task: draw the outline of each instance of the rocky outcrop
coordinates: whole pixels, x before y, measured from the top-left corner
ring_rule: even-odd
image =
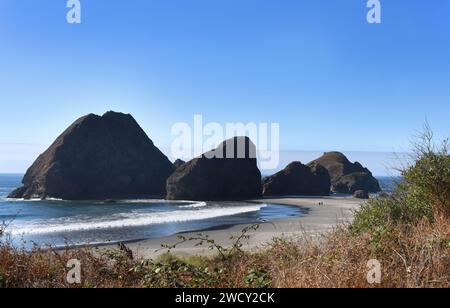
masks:
[[[174,167],[177,169],[186,163],[186,162],[180,159],[177,159],[174,163]]]
[[[245,137],[236,137],[222,143],[218,148],[188,162],[179,167],[167,180],[167,199],[172,200],[187,200],[202,201],[225,200],[235,200],[260,197],[262,192],[261,174],[257,166],[256,153],[256,148],[249,138]]]
[[[344,154],[337,152],[331,152],[323,154],[323,156],[309,164],[311,167],[318,164],[324,167],[328,170],[331,180],[331,190],[334,192],[352,194],[358,190],[364,190],[368,192],[377,192],[381,191],[379,183],[373,176],[369,170],[357,162],[351,163]]]
[[[369,193],[367,191],[363,190],[359,190],[354,193],[353,197],[359,199],[365,199],[365,200],[369,199]]]
[[[24,186],[13,192],[9,197],[14,198],[44,198],[49,197],[70,200],[101,200],[119,198],[131,198],[149,196],[164,196],[166,180],[174,170],[174,166],[168,159],[152,142],[131,115],[109,112],[102,116],[90,114],[77,120],[67,129],[56,140],[34,163],[28,170],[23,180]]]
[[[317,164],[313,166],[308,166],[304,165],[299,162],[294,162],[290,164],[283,170],[272,176],[268,177],[263,180],[263,194],[266,196],[282,196],[287,195],[310,196],[325,196],[330,194],[330,185],[331,187],[330,177],[327,170],[323,167]]]
[[[375,193],[381,191],[378,180],[373,177],[371,173],[363,172],[356,172],[343,176],[337,183],[332,186],[332,190],[342,193],[347,193],[351,194],[359,190],[362,190]]]

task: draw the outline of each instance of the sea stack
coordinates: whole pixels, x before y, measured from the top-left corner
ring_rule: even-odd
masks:
[[[256,153],[256,148],[252,141],[246,137],[235,137],[224,142],[217,148],[180,166],[167,180],[167,200],[174,200],[215,201],[220,200],[236,200],[261,197],[262,191],[261,174],[257,166]]]
[[[23,180],[23,186],[10,194],[9,198],[57,198],[67,200],[102,200],[120,198],[132,198],[156,196],[164,196],[166,180],[174,170],[174,166],[168,159],[153,143],[131,115],[113,112],[109,112],[101,116],[90,114],[77,120],[59,136],[56,140],[34,163],[28,170]]]
[[[381,191],[379,183],[373,176],[369,170],[357,162],[351,163],[344,154],[337,152],[328,152],[318,159],[310,163],[309,166],[320,165],[328,170],[331,180],[331,189],[333,192],[340,193],[352,194],[359,190],[375,193]]]
[[[319,165],[307,166],[299,162],[294,162],[290,164],[283,170],[271,176],[264,179],[263,184],[263,194],[266,196],[286,196],[290,195],[295,196],[325,196],[330,195],[330,187],[331,185],[329,173],[325,168]]]

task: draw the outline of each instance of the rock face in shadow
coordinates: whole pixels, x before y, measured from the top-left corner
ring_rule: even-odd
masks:
[[[266,196],[284,196],[288,195],[305,196],[325,196],[330,195],[330,189],[331,185],[329,173],[324,167],[317,164],[312,166],[308,166],[304,165],[299,162],[294,162],[290,164],[283,170],[271,176],[264,179],[263,184],[263,194]]]
[[[150,196],[164,196],[166,180],[174,170],[174,166],[168,159],[152,142],[131,115],[109,112],[102,116],[90,114],[77,120],[57,138],[55,142],[41,155],[28,170],[23,180],[24,186],[13,192],[9,198],[59,198],[67,200],[100,200],[118,198],[132,198]]]
[[[325,167],[329,172],[331,180],[331,188],[332,192],[351,194],[358,190],[364,190],[368,192],[379,192],[381,189],[378,180],[375,179],[370,171],[357,162],[351,163],[344,154],[337,152],[330,152],[323,155],[323,156],[309,164],[311,166],[318,164]]]
[[[359,190],[362,190],[367,192],[371,192],[375,193],[381,191],[378,180],[373,177],[371,173],[363,172],[355,172],[344,176],[338,181],[339,182],[332,187],[336,192],[349,193],[351,194]]]
[[[174,167],[177,169],[186,163],[186,162],[180,159],[177,159],[174,163]]]
[[[261,174],[257,166],[256,153],[256,148],[249,138],[245,137],[237,137],[224,142],[217,148],[180,166],[167,180],[167,200],[176,200],[210,201],[225,200],[236,200],[260,197],[262,193]]]

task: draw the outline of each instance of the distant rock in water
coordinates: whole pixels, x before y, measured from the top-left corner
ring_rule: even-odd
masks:
[[[249,138],[245,137],[236,137],[222,143],[219,147],[212,151],[206,153],[184,164],[175,171],[167,180],[167,199],[172,200],[185,200],[204,201],[227,200],[235,200],[260,197],[262,192],[261,174],[257,166],[256,153],[256,148]]]
[[[168,159],[152,142],[131,115],[109,112],[102,116],[90,114],[77,120],[67,129],[56,140],[34,163],[27,172],[23,180],[24,186],[13,192],[9,198],[58,198],[68,200],[101,200],[123,198],[131,198],[149,196],[164,196],[166,180],[175,168]]]
[[[330,177],[327,170],[323,167],[319,165],[309,166],[304,165],[299,162],[294,162],[290,164],[283,170],[272,176],[268,177],[263,180],[263,194],[266,196],[281,196],[286,195],[309,196],[323,196],[330,195],[330,185],[331,187]]]
[[[174,163],[174,167],[177,169],[186,163],[186,162],[180,159],[177,159]]]
[[[365,200],[369,199],[369,193],[367,191],[363,190],[358,190],[354,193],[353,197],[359,199],[367,199]]]
[[[377,192],[381,191],[379,183],[373,176],[369,170],[357,162],[351,163],[344,154],[337,152],[330,152],[323,155],[323,156],[309,164],[311,166],[318,164],[325,167],[329,172],[331,180],[331,188],[332,192],[353,194],[356,190],[364,190],[368,192]]]

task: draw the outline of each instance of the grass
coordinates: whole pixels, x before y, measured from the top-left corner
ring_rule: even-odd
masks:
[[[134,259],[132,252],[123,244],[114,250],[68,249],[62,251],[36,248],[32,251],[24,251],[16,248],[0,237],[0,287],[36,287],[63,288],[67,287],[86,288],[127,287],[150,288],[158,287],[219,288],[228,287],[261,288],[271,287],[280,288],[314,288],[331,287],[335,288],[398,287],[414,288],[421,287],[450,287],[450,163],[447,140],[437,147],[432,144],[432,135],[428,129],[415,146],[415,155],[409,164],[402,169],[404,180],[393,194],[370,200],[356,212],[353,223],[339,226],[319,238],[304,236],[296,241],[274,239],[266,250],[255,253],[242,252],[242,240],[247,238],[247,231],[256,230],[256,225],[243,230],[242,234],[236,238],[231,248],[222,247],[209,237],[200,235],[194,238],[180,238],[180,242],[195,241],[202,245],[206,245],[217,252],[216,257],[192,257],[188,259],[180,259],[168,252],[155,261]],[[66,282],[67,262],[72,259],[79,259],[82,265],[82,284],[70,285]],[[381,265],[381,283],[369,284],[367,278],[369,260],[377,259]],[[168,251],[175,247],[165,246]],[[0,228],[0,236],[4,229]]]

